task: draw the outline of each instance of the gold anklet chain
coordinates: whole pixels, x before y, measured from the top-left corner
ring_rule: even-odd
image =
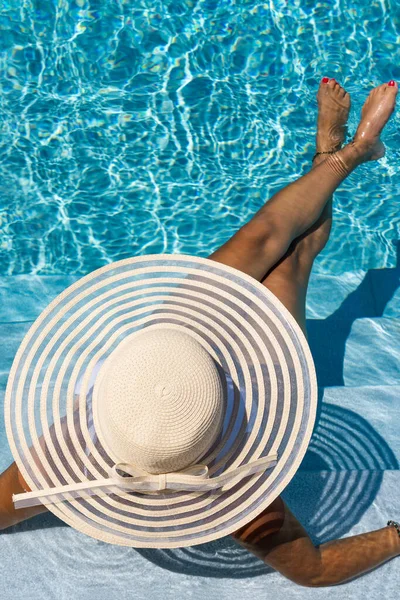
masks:
[[[337,152],[339,150],[334,150],[334,151],[318,152],[317,151],[312,160],[312,162],[313,162],[315,158],[319,155],[324,154],[332,154]]]
[[[321,152],[316,152],[313,158],[312,157],[312,162],[313,162],[315,158],[319,155],[324,154],[333,154],[337,152],[343,148],[338,148],[337,150]],[[353,138],[347,143],[352,143],[354,142],[354,138]]]

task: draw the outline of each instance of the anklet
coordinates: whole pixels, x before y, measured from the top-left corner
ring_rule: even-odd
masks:
[[[394,526],[396,529],[399,536],[400,538],[400,524],[394,521],[391,520],[387,522],[387,526]]]
[[[321,154],[332,154],[337,152],[339,150],[334,150],[336,151],[319,152],[316,153],[313,158],[312,161],[313,162],[316,157],[317,156]]]
[[[338,149],[333,151],[320,152],[316,152],[316,153],[312,159],[312,163],[316,157],[321,154],[332,154],[338,152],[341,148]],[[352,138],[349,143],[353,143],[354,145],[354,138]]]

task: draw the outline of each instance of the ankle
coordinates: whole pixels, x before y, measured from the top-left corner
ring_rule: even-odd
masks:
[[[312,160],[312,164],[311,168],[314,168],[322,162],[324,162],[329,155],[330,154],[322,154],[315,156],[316,157]]]
[[[365,152],[364,148],[354,141],[352,141],[334,154],[327,155],[325,162],[339,174],[343,177],[347,177],[353,170],[366,161]]]

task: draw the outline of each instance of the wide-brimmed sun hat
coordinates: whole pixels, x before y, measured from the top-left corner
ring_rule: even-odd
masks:
[[[115,262],[84,276],[55,298],[34,322],[19,347],[10,372],[5,397],[6,432],[15,463],[32,491],[12,496],[16,508],[42,504],[70,526],[98,540],[124,546],[155,548],[178,548],[210,542],[238,530],[270,505],[292,480],[307,450],[315,423],[317,404],[317,383],[312,357],[303,331],[282,303],[262,284],[238,270],[209,259],[183,255],[146,255]]]

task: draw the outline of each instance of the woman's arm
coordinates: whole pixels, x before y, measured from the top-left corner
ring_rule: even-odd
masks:
[[[0,530],[3,530],[11,526],[44,512],[49,512],[45,505],[40,505],[18,509],[15,509],[12,499],[12,495],[31,491],[14,461],[0,476]],[[42,435],[38,441],[44,453],[48,452]],[[74,395],[74,416],[78,409],[79,396]],[[31,452],[35,459],[37,465],[41,469],[41,464],[38,458],[35,450],[31,448]],[[66,424],[66,417],[61,418],[61,428],[65,432]],[[50,430],[54,429],[54,425],[51,425]]]
[[[315,547],[307,532],[279,496],[273,504],[246,526],[245,530],[251,529],[258,530],[258,539],[264,533],[268,534],[268,528],[280,517],[284,522],[279,530],[258,540],[240,539],[243,534],[241,529],[233,535],[234,539],[270,566],[290,580],[304,587],[328,587],[347,582],[369,571],[400,554],[400,539],[394,527],[388,527],[358,535],[327,542]],[[257,521],[264,519],[264,525],[257,527]],[[270,520],[266,520],[264,512],[270,515]]]

